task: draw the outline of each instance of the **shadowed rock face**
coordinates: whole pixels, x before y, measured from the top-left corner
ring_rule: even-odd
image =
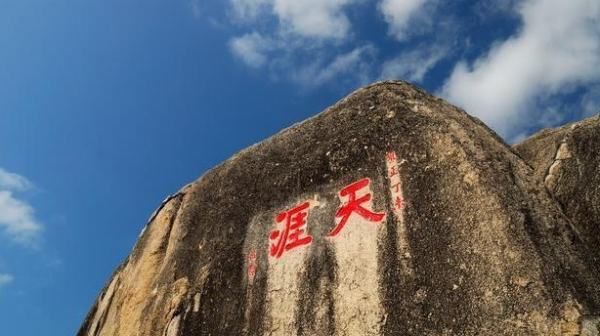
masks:
[[[187,335],[597,335],[600,312],[600,275],[598,263],[598,157],[588,143],[598,147],[598,128],[587,131],[556,130],[549,136],[538,136],[517,147],[520,156],[480,122],[452,106],[404,82],[382,82],[357,91],[324,112],[232,157],[165,201],[151,219],[127,260],[117,269],[84,322],[78,335]],[[551,172],[555,177],[543,181],[564,136],[570,135],[569,159]],[[568,202],[577,195],[585,195],[587,203]],[[583,179],[577,169],[583,169],[588,177]]]

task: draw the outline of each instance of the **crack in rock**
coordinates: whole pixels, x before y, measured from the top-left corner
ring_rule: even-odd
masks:
[[[559,178],[559,172],[563,161],[567,160],[572,158],[572,154],[569,150],[566,139],[564,139],[558,147],[554,157],[554,161],[550,166],[544,178],[544,184],[547,190],[552,194],[554,193],[553,191],[555,188]]]

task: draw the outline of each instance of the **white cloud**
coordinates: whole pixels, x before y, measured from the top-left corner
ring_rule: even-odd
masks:
[[[350,29],[350,23],[343,11],[344,7],[357,1],[347,0],[274,0],[274,4],[273,8],[283,26],[288,30],[299,35],[308,37],[341,39],[346,37]]]
[[[446,46],[434,44],[432,47],[422,46],[411,51],[403,53],[398,56],[383,63],[380,79],[401,79],[416,82],[422,82],[426,74],[441,60],[445,57],[448,52],[448,48]]]
[[[11,239],[20,244],[28,246],[32,246],[38,240],[42,230],[41,224],[35,219],[34,210],[29,204],[15,197],[14,192],[26,190],[31,187],[31,183],[25,178],[17,174],[8,172],[0,168],[0,226]]]
[[[234,55],[241,59],[246,64],[251,67],[257,68],[262,66],[268,61],[268,53],[273,47],[273,41],[269,40],[258,33],[255,32],[231,39],[229,44],[230,48]]]
[[[14,281],[14,277],[12,275],[3,273],[0,273],[0,287],[2,287],[11,283]]]
[[[273,15],[277,20],[279,25],[278,29],[280,33],[289,34],[294,34],[298,36],[323,39],[343,39],[348,35],[350,28],[349,20],[347,16],[344,12],[344,8],[361,0],[304,0],[300,1],[296,0],[230,0],[230,4],[235,18],[242,22],[250,22],[262,19],[266,16]]]
[[[379,5],[379,9],[389,26],[389,32],[399,40],[403,40],[407,38],[408,32],[410,28],[410,23],[414,16],[421,11],[428,0],[382,0]]]
[[[536,120],[539,116],[531,114],[543,99],[551,97],[575,86],[593,83],[600,80],[600,3],[596,0],[527,0],[518,9],[523,22],[523,28],[514,36],[492,48],[487,55],[479,58],[471,65],[464,62],[458,64],[444,86],[442,94],[452,102],[463,107],[469,112],[479,117],[506,137],[521,133],[526,123]]]

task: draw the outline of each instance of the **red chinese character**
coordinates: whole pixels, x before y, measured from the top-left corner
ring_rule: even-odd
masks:
[[[398,182],[394,184],[390,187],[393,188],[395,193],[399,193],[400,191],[401,184],[402,183]]]
[[[392,151],[386,153],[386,157],[387,161],[392,161],[390,162],[396,161],[397,157],[396,158],[396,153]]]
[[[396,166],[391,166],[393,167],[390,167],[388,171],[388,176],[390,177],[394,177],[392,176],[398,175],[398,170]]]
[[[396,207],[396,208],[400,210],[404,208],[405,204],[404,200],[399,196],[396,196],[396,198],[394,204]]]
[[[254,278],[256,274],[257,265],[256,264],[256,260],[257,260],[255,251],[251,251],[249,255],[248,256],[248,271],[247,269],[248,278],[252,281]]]
[[[310,204],[309,202],[305,202],[291,209],[277,215],[275,219],[276,224],[283,224],[283,229],[271,231],[269,237],[271,241],[278,240],[270,245],[270,255],[277,258],[281,257],[284,251],[288,251],[296,247],[309,244],[312,242],[312,236],[305,234],[304,229],[306,225],[306,219],[308,215]]]
[[[352,214],[355,213],[359,215],[368,221],[377,222],[381,221],[385,216],[385,214],[375,213],[363,206],[364,203],[370,201],[372,197],[371,193],[369,192],[357,199],[357,192],[362,189],[369,186],[370,181],[368,178],[364,178],[345,187],[339,193],[340,197],[348,197],[348,201],[340,207],[336,214],[336,218],[342,218],[337,225],[329,234],[329,236],[336,236],[343,228]]]

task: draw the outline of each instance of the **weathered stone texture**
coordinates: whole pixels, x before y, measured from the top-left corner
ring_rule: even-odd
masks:
[[[513,150],[480,122],[460,110],[404,82],[382,82],[360,89],[324,112],[232,157],[165,201],[152,218],[129,257],[115,273],[82,326],[79,335],[168,335],[596,335],[600,310],[600,274],[598,268],[598,187],[600,157],[590,147],[600,145],[598,127],[584,123],[574,130],[556,130],[531,139]],[[269,255],[278,213],[308,202],[304,235],[312,236],[312,242],[289,249],[278,258]],[[358,181],[369,181],[357,194],[365,211],[352,213],[338,235],[329,235],[343,218],[339,211],[351,201],[342,190]],[[560,168],[550,168],[559,159]]]

